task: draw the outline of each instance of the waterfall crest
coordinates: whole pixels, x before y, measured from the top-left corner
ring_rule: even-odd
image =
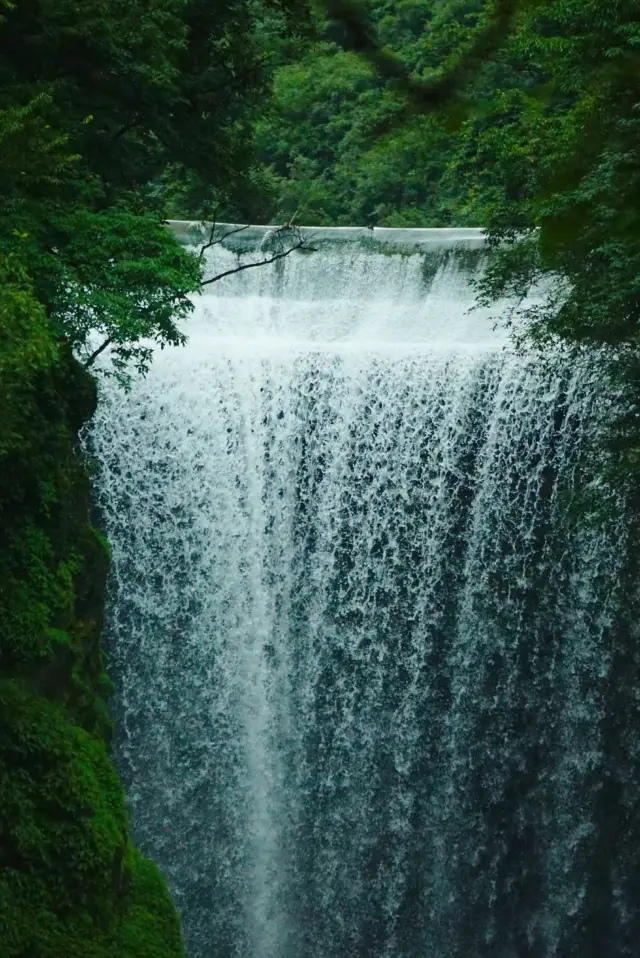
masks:
[[[198,301],[186,348],[158,353],[150,374],[126,394],[107,381],[88,443],[100,463],[99,500],[114,554],[107,636],[115,678],[116,759],[127,786],[135,837],[164,870],[181,912],[190,958],[543,958],[610,954],[594,950],[598,933],[621,956],[632,955],[637,936],[636,876],[603,806],[603,786],[612,767],[606,727],[611,708],[612,643],[623,627],[621,582],[626,546],[622,520],[574,521],[571,493],[589,477],[586,445],[609,415],[609,403],[593,367],[516,352],[490,311],[472,311],[471,275],[482,266],[482,244],[464,234],[394,252],[340,243],[227,278]],[[208,266],[213,274],[237,261],[235,251],[214,249]],[[630,782],[635,757],[617,752]],[[627,791],[615,808],[637,804],[638,794]]]

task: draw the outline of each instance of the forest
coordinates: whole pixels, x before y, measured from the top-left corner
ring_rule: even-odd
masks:
[[[626,411],[608,438],[610,477],[629,495],[637,521],[640,471],[640,4],[632,0],[221,0],[0,0],[0,747],[0,952],[4,958],[172,958],[183,954],[179,923],[161,874],[132,843],[121,785],[110,759],[109,679],[101,639],[109,547],[92,514],[90,463],[84,462],[77,436],[96,409],[95,352],[107,342],[121,382],[146,373],[156,348],[179,348],[203,278],[202,263],[166,229],[166,219],[330,226],[446,227],[473,226],[484,229],[496,254],[476,293],[487,304],[506,294],[521,299],[543,278],[547,294],[525,313],[527,335],[542,350],[559,341],[568,351],[600,350],[603,376],[626,393]]]

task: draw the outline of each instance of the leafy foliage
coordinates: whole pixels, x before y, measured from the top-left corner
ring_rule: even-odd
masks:
[[[640,69],[640,9],[634,0],[519,0],[506,6],[481,0],[372,0],[364,7],[350,6],[340,26],[341,0],[335,0],[336,23],[316,16],[321,40],[278,68],[271,111],[258,123],[257,140],[274,201],[275,219],[299,209],[299,217],[313,223],[406,226],[477,225],[486,229],[498,253],[480,291],[487,303],[506,293],[523,296],[543,279],[547,296],[527,310],[528,330],[542,344],[556,337],[577,347],[604,346],[603,367],[626,386],[632,408],[636,408],[640,307],[640,111],[637,80]],[[632,411],[622,424],[619,447],[625,469],[640,459],[637,413]],[[455,95],[436,111],[416,94],[422,83],[433,89],[446,78],[455,79]],[[391,57],[402,82],[380,66],[378,54]],[[487,37],[494,37],[479,59],[474,53]],[[344,52],[346,46],[364,53]]]
[[[29,954],[50,958],[104,958],[115,955],[155,958],[182,954],[178,924],[161,878],[154,866],[142,859],[129,843],[121,787],[107,754],[104,742],[75,724],[63,707],[27,690],[21,683],[0,682],[0,827],[3,836],[0,890],[0,927],[4,952],[8,957]]]
[[[458,101],[438,112],[413,98],[396,78],[379,73],[374,62],[340,48],[345,39],[339,24],[319,16],[316,25],[322,38],[291,62],[286,62],[276,71],[272,109],[258,124],[256,145],[271,175],[270,188],[277,198],[272,215],[277,220],[298,208],[300,220],[319,225],[448,225],[456,222],[461,193],[456,181],[444,182],[456,148],[460,108]],[[431,0],[404,0],[400,3],[371,2],[368,15],[377,32],[379,48],[391,49],[408,81],[429,89],[460,60],[460,55],[482,28],[483,2],[441,4]]]
[[[186,196],[203,211],[209,203],[246,193],[252,110],[265,89],[270,70],[259,46],[260,26],[268,8],[256,3],[212,4],[203,0],[133,0],[129,3],[100,0],[79,4],[72,0],[33,0],[5,6],[0,36],[0,254],[20,258],[56,331],[87,359],[108,339],[120,373],[131,360],[142,372],[148,365],[151,344],[175,344],[184,340],[179,325],[192,308],[189,295],[199,288],[200,266],[163,227],[163,219],[177,196]],[[274,1],[270,11],[283,31],[298,7],[294,0]]]
[[[117,954],[168,958],[182,954],[178,922],[160,875],[131,847],[121,786],[107,754],[109,731],[106,700],[110,687],[100,643],[108,555],[103,540],[89,525],[89,483],[75,451],[75,432],[94,409],[95,387],[87,372],[71,357],[67,344],[56,344],[49,321],[20,265],[5,264],[0,291],[0,402],[4,413],[0,425],[0,577],[0,935],[3,956],[103,958]]]
[[[481,166],[488,189],[479,193],[478,205],[493,241],[502,247],[483,289],[484,299],[493,299],[507,289],[523,294],[543,278],[548,290],[545,300],[526,313],[532,334],[541,342],[556,338],[576,346],[605,346],[605,369],[626,386],[631,411],[621,424],[617,442],[623,473],[635,473],[640,439],[637,427],[640,308],[638,278],[640,274],[640,111],[636,82],[640,67],[640,11],[637,4],[624,0],[606,6],[587,0],[564,0],[554,3],[542,2],[523,17],[511,44],[515,54],[541,72],[544,82],[527,97],[510,92],[492,115],[500,119],[476,137],[466,128],[467,183],[476,164]]]
[[[153,346],[177,345],[185,339],[181,326],[201,281],[201,261],[184,250],[162,223],[173,197],[188,195],[203,203],[242,192],[248,166],[251,112],[266,86],[269,70],[259,43],[260,24],[270,18],[284,32],[296,7],[294,2],[254,3],[212,3],[201,0],[20,0],[0,0],[0,521],[0,948],[3,958],[176,958],[183,954],[178,921],[160,873],[132,847],[120,784],[109,760],[108,678],[100,642],[109,549],[90,521],[90,486],[77,450],[77,432],[94,411],[96,387],[86,368],[108,344],[122,379],[130,367],[146,370]]]

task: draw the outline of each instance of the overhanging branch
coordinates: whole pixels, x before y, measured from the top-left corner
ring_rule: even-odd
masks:
[[[330,18],[342,25],[345,31],[344,48],[359,53],[370,62],[380,76],[395,81],[397,86],[422,112],[435,111],[453,99],[461,90],[482,64],[492,57],[503,45],[512,28],[514,18],[519,9],[533,0],[492,0],[487,17],[487,25],[479,31],[470,48],[459,56],[458,61],[439,78],[432,80],[425,80],[413,77],[404,61],[381,46],[375,29],[363,4],[357,0],[324,0]]]
[[[112,338],[108,337],[90,356],[84,363],[85,368],[89,368],[108,346],[112,344]]]
[[[264,248],[265,243],[276,245],[276,251],[262,259],[252,263],[242,263],[209,279],[202,281],[201,289],[231,275],[250,269],[261,267],[285,258],[295,251],[302,249],[312,250],[299,228],[293,225],[295,218],[295,214],[289,221],[265,234],[261,248]],[[210,232],[209,239],[202,249],[200,255],[201,260],[205,249],[222,242],[227,238],[250,228],[249,224],[229,230],[215,240],[215,222]],[[285,248],[286,238],[291,237],[296,240]]]
[[[215,233],[217,226],[217,222],[214,215],[214,219],[210,229],[209,238],[206,243],[202,245],[199,254],[200,263],[203,259],[206,251],[214,246],[222,244],[227,238],[242,232],[250,228],[250,224],[249,224],[229,230],[227,232],[216,238]]]
[[[205,287],[221,280],[226,277],[246,270],[264,266],[286,257],[296,250],[304,248],[310,249],[302,238],[298,243],[285,250],[256,262],[241,264],[234,268],[225,271],[208,280],[204,280],[201,284],[201,287]]]

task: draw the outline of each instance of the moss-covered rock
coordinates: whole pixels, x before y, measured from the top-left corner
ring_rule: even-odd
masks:
[[[90,376],[50,334],[47,318],[22,275],[5,264],[0,269],[0,598],[0,951],[3,958],[175,958],[183,954],[178,921],[161,874],[131,844],[121,785],[108,755],[109,724],[106,701],[110,687],[100,642],[109,547],[90,523],[90,485],[77,449],[77,432],[95,408],[95,386]]]

